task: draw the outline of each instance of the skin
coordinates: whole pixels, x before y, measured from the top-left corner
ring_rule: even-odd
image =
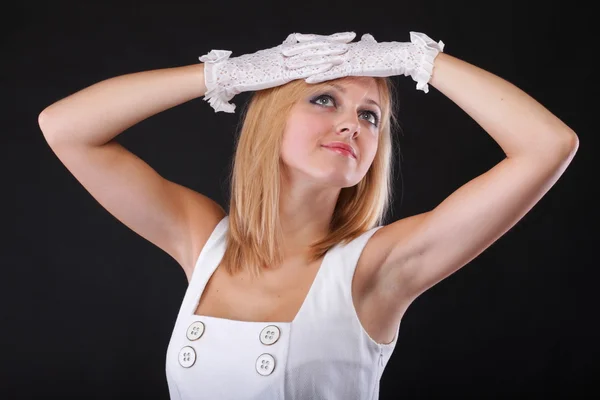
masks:
[[[280,202],[280,216],[285,242],[285,254],[291,256],[306,253],[311,242],[318,238],[325,236],[341,188],[354,186],[365,176],[375,156],[378,145],[379,128],[373,124],[379,124],[381,112],[378,106],[364,102],[369,98],[380,104],[379,92],[374,79],[369,77],[347,77],[336,82],[345,92],[331,88],[306,97],[296,103],[290,113],[284,133],[281,150],[282,173],[281,177],[282,187]],[[356,160],[326,149],[322,145],[333,141],[341,141],[353,146],[357,154]],[[333,95],[334,99],[325,96],[319,97],[323,94]]]

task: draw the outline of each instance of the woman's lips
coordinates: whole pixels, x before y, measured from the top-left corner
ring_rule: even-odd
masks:
[[[322,146],[325,148],[332,151],[346,156],[351,158],[355,158],[354,157],[350,151],[337,147],[332,147]]]

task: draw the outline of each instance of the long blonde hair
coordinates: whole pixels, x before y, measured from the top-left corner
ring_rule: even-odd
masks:
[[[330,81],[318,84],[308,84],[301,79],[280,86],[254,92],[242,114],[243,123],[235,144],[235,153],[229,178],[230,186],[229,224],[226,236],[226,249],[222,262],[230,276],[242,271],[250,272],[254,276],[261,276],[262,269],[277,266],[284,260],[281,253],[282,237],[279,216],[280,174],[280,152],[283,134],[290,111],[297,101],[321,90]],[[394,113],[396,91],[390,78],[375,77],[380,96],[381,116],[378,148],[372,164],[363,179],[354,186],[341,189],[333,214],[328,235],[311,246],[311,262],[323,257],[327,251],[338,243],[347,243],[373,227],[383,224],[393,198],[394,164],[394,151],[392,133],[399,124]]]

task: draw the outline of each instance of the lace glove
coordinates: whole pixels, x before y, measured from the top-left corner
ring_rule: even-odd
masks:
[[[371,34],[364,34],[359,42],[350,43],[348,52],[344,54],[345,62],[335,66],[325,72],[318,73],[304,80],[308,83],[316,83],[348,76],[367,76],[382,77],[398,75],[411,76],[417,83],[416,88],[428,94],[428,83],[431,77],[435,58],[443,49],[445,45],[441,40],[437,43],[423,33],[410,32],[410,42],[377,42]],[[302,53],[298,55],[293,57],[302,57]]]
[[[335,65],[341,64],[345,59],[341,56],[348,51],[348,45],[357,35],[353,32],[344,32],[326,36],[322,35],[294,33],[289,35],[284,42],[276,47],[237,57],[230,58],[232,51],[222,50],[213,50],[198,59],[205,63],[204,68],[205,83],[207,88],[204,98],[217,112],[222,111],[230,113],[234,113],[236,105],[228,102],[239,92],[260,90],[285,84],[293,80],[300,79],[326,71]]]

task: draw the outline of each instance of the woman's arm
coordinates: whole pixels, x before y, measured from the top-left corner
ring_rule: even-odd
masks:
[[[430,84],[445,95],[469,115],[498,143],[509,158],[524,156],[529,157],[541,156],[544,160],[549,152],[556,161],[561,162],[560,157],[556,160],[556,150],[560,151],[577,145],[577,136],[568,126],[518,87],[495,75],[480,68],[445,53],[440,53],[436,58]]]
[[[445,53],[440,53],[436,58],[430,83],[467,113],[501,146],[507,157],[490,170],[467,183],[454,192],[432,211],[382,227],[384,242],[390,243],[388,256],[375,275],[378,288],[387,292],[394,290],[397,297],[412,299],[475,258],[519,221],[555,183],[568,166],[578,148],[578,137],[570,128],[535,100],[514,85],[491,73]],[[412,226],[408,233],[406,226]]]
[[[153,115],[193,99],[204,95],[206,91],[204,75],[204,63],[185,66],[145,71],[110,78],[83,89],[47,107],[39,116],[39,125],[49,144],[64,143],[84,144],[98,146],[106,143],[128,128]]]
[[[115,77],[95,84],[71,95],[49,106],[39,115],[39,125],[51,149],[63,164],[100,205],[126,226],[173,257],[183,268],[189,280],[198,255],[205,241],[225,212],[216,202],[206,196],[164,178],[148,164],[114,140],[115,136],[142,120],[169,108],[203,95],[206,91],[203,71],[204,63],[187,66],[141,72]]]

